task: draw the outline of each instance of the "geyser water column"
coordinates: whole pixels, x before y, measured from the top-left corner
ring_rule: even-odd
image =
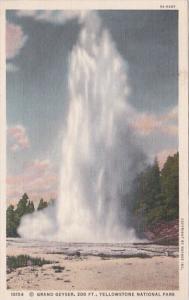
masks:
[[[66,125],[63,132],[62,153],[60,187],[56,208],[53,213],[47,209],[24,218],[18,232],[23,236],[29,238],[51,239],[72,242],[103,242],[126,241],[132,242],[135,238],[134,231],[125,226],[126,211],[121,209],[121,198],[128,194],[131,183],[135,176],[143,167],[143,153],[136,142],[135,137],[129,124],[134,114],[134,110],[127,101],[128,90],[127,77],[127,65],[118,52],[109,32],[103,28],[99,17],[96,12],[92,11],[85,14],[77,44],[73,48],[69,62],[68,86],[69,90],[69,105]],[[36,231],[33,236],[31,227]]]
[[[99,17],[93,12],[87,15],[77,43],[73,50],[70,58],[69,75],[69,107],[67,125],[63,139],[62,156],[61,182],[58,203],[58,219],[60,238],[67,241],[100,241],[131,240],[131,235],[122,224],[120,201],[121,196],[127,193],[134,174],[141,167],[140,158],[140,152],[134,141],[131,130],[128,124],[133,111],[126,100],[128,89],[126,74],[127,65],[119,54],[107,30],[103,29]]]

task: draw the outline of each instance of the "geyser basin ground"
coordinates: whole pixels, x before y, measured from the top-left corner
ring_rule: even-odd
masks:
[[[12,289],[61,290],[151,290],[155,289],[162,290],[173,290],[178,289],[178,246],[166,246],[149,244],[109,243],[104,244],[92,243],[68,243],[29,241],[22,239],[7,239],[7,255],[12,256],[16,256],[22,254],[43,258],[52,261],[52,264],[44,265],[42,267],[34,266],[30,266],[16,269],[7,274],[7,280],[8,288]],[[59,272],[55,272],[55,265],[63,269]]]

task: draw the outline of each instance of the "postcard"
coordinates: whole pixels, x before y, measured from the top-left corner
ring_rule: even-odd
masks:
[[[1,150],[1,179],[1,237],[0,294],[2,299],[119,299],[154,299],[187,300],[188,294],[188,40],[187,1],[3,1],[0,5],[0,22],[1,48],[0,52]]]

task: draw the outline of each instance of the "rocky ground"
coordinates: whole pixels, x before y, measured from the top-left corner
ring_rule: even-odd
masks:
[[[140,244],[91,244],[81,243],[73,244],[65,243],[29,241],[18,239],[7,239],[7,256],[26,254],[32,257],[40,257],[51,261],[53,263],[41,266],[29,266],[20,268],[13,270],[8,270],[7,279],[7,284],[9,289],[18,290],[24,289],[49,290],[135,290],[147,289],[168,290],[178,289],[178,247],[166,245]]]
[[[163,221],[162,221],[155,224],[146,230],[144,233],[145,236],[149,241],[159,243],[157,244],[178,245],[179,233],[179,221],[178,219],[167,222]]]

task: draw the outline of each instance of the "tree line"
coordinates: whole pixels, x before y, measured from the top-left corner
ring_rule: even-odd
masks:
[[[16,207],[16,209],[12,204],[8,206],[6,213],[6,233],[7,237],[17,237],[19,236],[17,232],[17,230],[20,224],[21,220],[21,218],[25,215],[33,213],[35,210],[34,204],[33,201],[30,201],[28,196],[25,192],[22,197],[19,201]],[[53,203],[53,200],[52,200],[48,203],[49,202],[42,200],[44,199],[40,199],[39,203],[36,209],[38,211],[43,209],[47,207],[48,205]]]
[[[179,157],[178,152],[174,155],[168,157],[161,171],[156,159],[153,164],[147,166],[141,173],[137,175],[133,183],[129,194],[125,195],[122,200],[122,206],[123,214],[125,211],[125,223],[130,223],[127,225],[133,225],[139,233],[144,231],[154,224],[160,221],[170,221],[178,218],[179,214]],[[6,231],[7,237],[18,237],[17,228],[19,227],[21,219],[24,215],[32,213],[35,211],[34,203],[30,201],[28,195],[25,193],[19,201],[16,207],[9,205],[7,209],[6,216],[7,224]],[[54,199],[48,202],[41,199],[36,210],[40,210],[45,208],[49,205],[54,203]]]
[[[160,221],[170,221],[179,218],[179,156],[178,152],[174,155],[168,157],[162,169],[160,170],[157,160],[155,160],[153,164],[146,167],[144,171],[137,175],[133,183],[130,193],[127,198],[128,202],[127,203],[129,211],[132,216],[132,220],[135,226],[138,231],[145,231],[145,229]]]

